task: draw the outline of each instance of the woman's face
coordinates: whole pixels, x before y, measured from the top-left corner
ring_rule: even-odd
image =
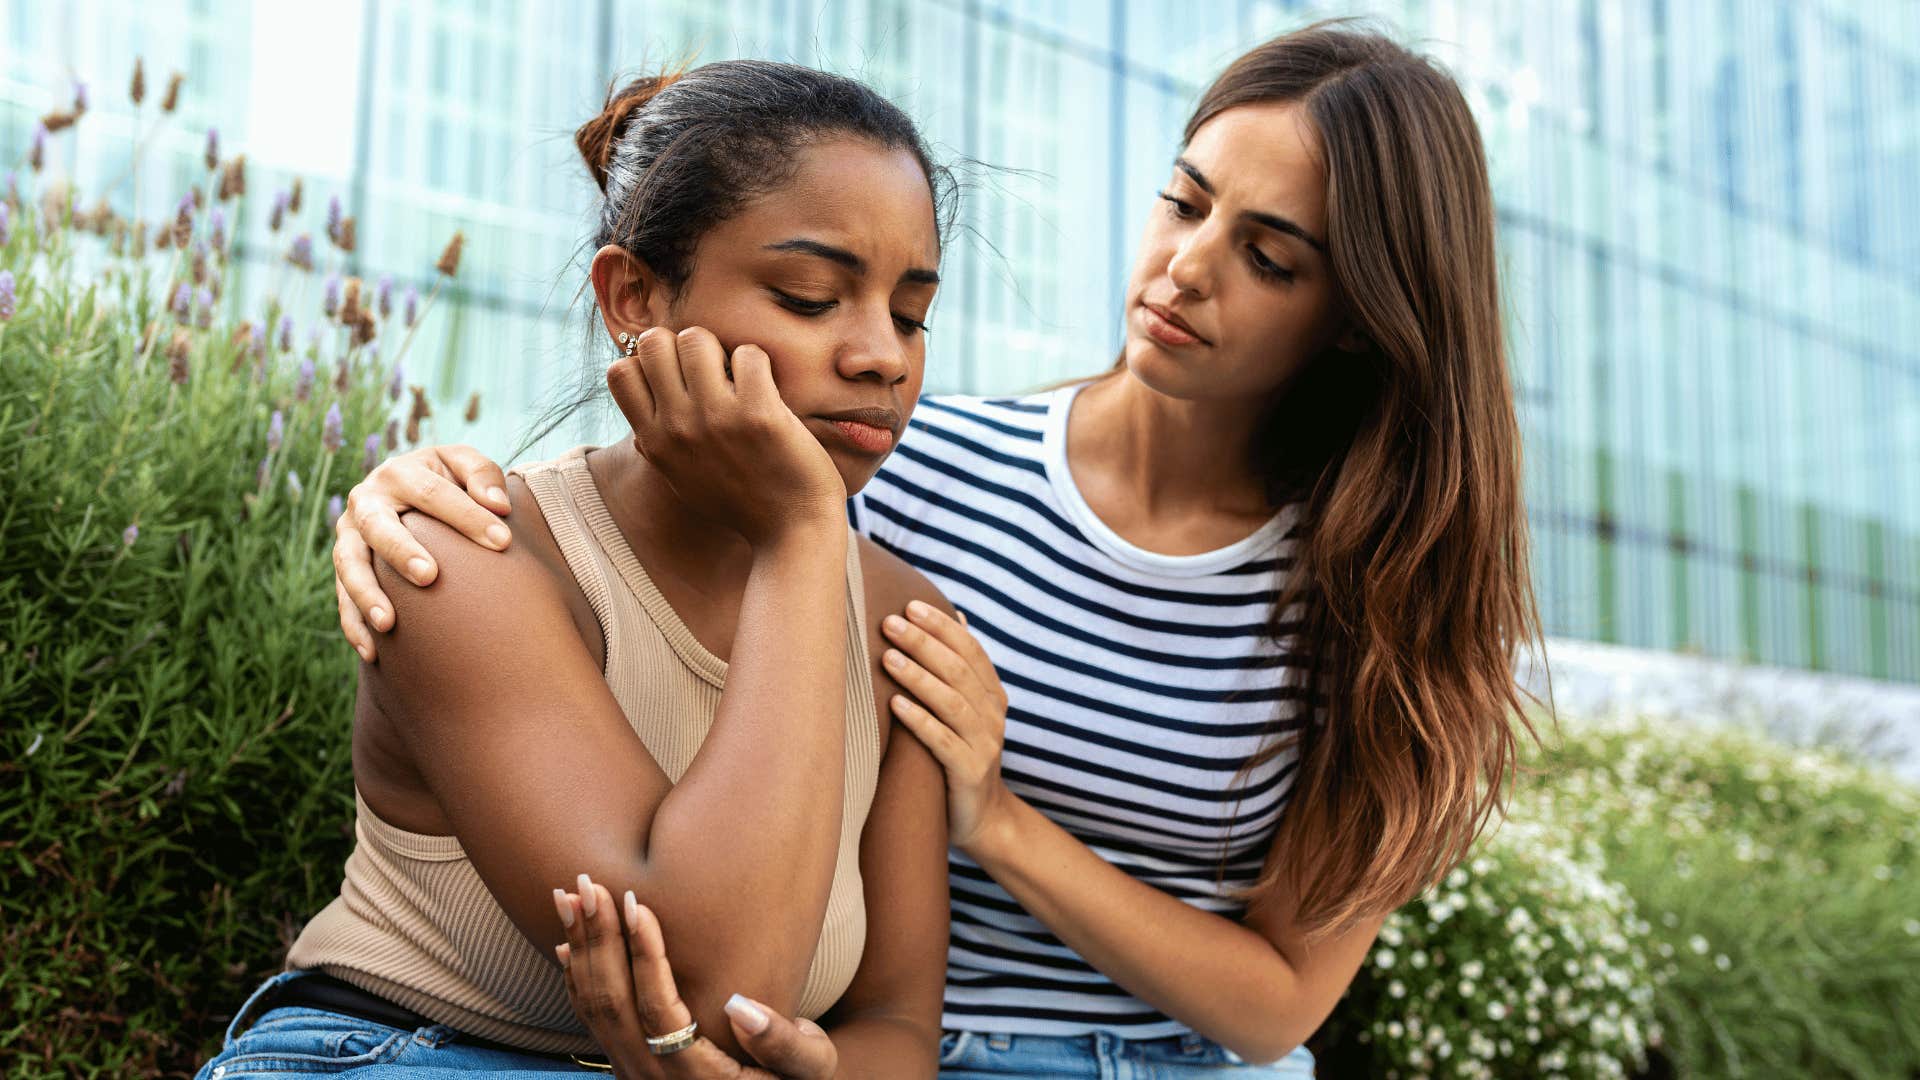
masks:
[[[904,430],[924,378],[927,315],[937,289],[940,246],[927,176],[911,153],[852,138],[827,140],[800,150],[791,182],[751,200],[745,209],[705,234],[696,245],[688,278],[669,296],[657,288],[647,290],[647,322],[677,330],[697,325],[712,332],[729,353],[742,344],[757,344],[769,354],[773,376],[785,402],[827,450],[851,493],[871,479]]]
[[[1327,175],[1317,135],[1303,109],[1294,104],[1250,104],[1228,109],[1202,124],[1179,158],[1148,224],[1127,291],[1124,361],[1130,373],[1158,392],[1180,400],[1265,401],[1281,388],[1315,356],[1342,337],[1343,324],[1326,246]]]

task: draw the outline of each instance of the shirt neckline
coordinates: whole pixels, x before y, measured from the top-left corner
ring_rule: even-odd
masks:
[[[1067,427],[1073,403],[1085,382],[1059,388],[1051,393],[1042,442],[1044,465],[1051,487],[1070,520],[1079,528],[1091,544],[1121,564],[1139,570],[1170,577],[1200,577],[1235,569],[1274,549],[1290,524],[1295,512],[1293,505],[1282,506],[1268,521],[1245,538],[1223,547],[1190,555],[1171,555],[1143,549],[1120,536],[1095,514],[1074,482],[1067,456]]]

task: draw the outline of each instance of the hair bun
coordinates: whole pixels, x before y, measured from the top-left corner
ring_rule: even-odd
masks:
[[[596,184],[604,194],[607,186],[607,172],[628,119],[684,73],[682,69],[635,79],[616,92],[610,85],[606,103],[599,114],[576,130],[575,142]]]

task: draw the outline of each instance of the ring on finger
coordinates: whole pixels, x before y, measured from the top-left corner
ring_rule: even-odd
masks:
[[[696,1043],[698,1025],[696,1021],[688,1024],[684,1027],[665,1035],[647,1037],[645,1041],[650,1052],[657,1056],[664,1056],[680,1052]]]

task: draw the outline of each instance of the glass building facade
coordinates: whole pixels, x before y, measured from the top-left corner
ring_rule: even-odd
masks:
[[[756,55],[832,68],[868,80],[919,118],[941,154],[974,167],[932,323],[929,388],[1010,392],[1106,366],[1120,338],[1119,301],[1137,236],[1199,90],[1238,50],[1328,15],[1366,14],[1458,75],[1481,122],[1493,169],[1512,357],[1525,432],[1537,586],[1551,635],[1920,683],[1920,5],[1868,0],[1388,0],[1337,4],[1275,0],[646,0],[362,0],[308,12],[274,4],[81,0],[57,7],[0,1],[0,153],[17,162],[38,114],[60,103],[74,74],[91,79],[95,107],[55,159],[81,177],[122,174],[143,144],[142,213],[151,218],[197,179],[205,126],[251,156],[255,195],[304,175],[311,200],[338,193],[358,217],[361,246],[343,270],[430,287],[432,260],[455,227],[467,232],[467,261],[409,357],[410,376],[450,403],[477,388],[486,403],[475,426],[447,414],[427,435],[511,453],[542,400],[600,374],[579,290],[594,193],[571,143],[572,128],[595,112],[612,77],[681,60]],[[122,84],[136,54],[146,57],[150,94],[174,67],[190,73],[180,115],[152,131],[135,125]],[[233,303],[267,289],[278,255],[260,225],[267,198],[250,202],[250,279]],[[604,413],[578,419],[530,452],[608,436]]]

